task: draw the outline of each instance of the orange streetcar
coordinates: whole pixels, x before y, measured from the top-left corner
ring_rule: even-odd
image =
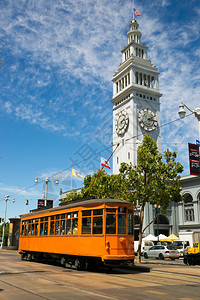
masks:
[[[48,209],[36,209],[27,214],[21,216],[19,251],[23,259],[31,260],[50,259],[60,260],[61,264],[65,266],[75,265],[79,269],[86,269],[90,265],[103,264],[109,266],[119,266],[128,262],[134,262],[134,209],[131,203],[119,200],[109,199],[83,199],[72,201],[57,207]]]

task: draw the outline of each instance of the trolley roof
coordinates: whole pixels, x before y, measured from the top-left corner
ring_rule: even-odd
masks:
[[[58,211],[70,208],[73,208],[81,206],[86,206],[98,204],[121,204],[134,205],[131,203],[126,201],[115,199],[106,198],[104,199],[83,199],[73,200],[59,206],[52,208],[42,208],[33,210],[26,214],[20,215],[21,218],[24,217],[32,216],[40,214],[45,214],[51,212]]]

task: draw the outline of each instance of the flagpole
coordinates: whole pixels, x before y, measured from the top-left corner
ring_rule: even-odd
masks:
[[[102,168],[101,168],[96,176],[91,184],[88,189],[84,194],[85,195],[93,185],[95,182],[97,178],[100,174],[104,167],[103,165]],[[116,147],[113,152],[112,152],[110,156],[107,160],[105,164],[107,164],[110,159],[113,155],[115,151],[116,151],[120,144],[118,143]]]
[[[71,175],[71,191],[72,189],[72,173]]]
[[[134,18],[134,0],[133,1],[133,20]]]

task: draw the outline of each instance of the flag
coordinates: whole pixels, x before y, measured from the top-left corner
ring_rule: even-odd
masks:
[[[134,7],[133,12],[134,14],[138,16],[142,16],[141,15]]]
[[[102,157],[101,158],[101,165],[110,169],[110,165],[109,161],[108,161]]]
[[[76,170],[72,168],[72,176],[76,177],[77,178],[83,178],[83,176],[79,174]]]

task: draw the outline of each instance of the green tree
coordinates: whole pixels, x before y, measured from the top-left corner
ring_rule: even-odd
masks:
[[[70,201],[74,199],[79,199],[84,197],[103,198],[113,198],[120,199],[124,200],[123,192],[126,188],[126,186],[121,175],[122,174],[114,175],[108,175],[104,170],[100,171],[99,169],[97,172],[92,175],[89,175],[85,176],[83,184],[83,188],[79,191],[72,191],[71,193],[67,194],[65,199],[62,200],[62,203]]]
[[[170,203],[174,201],[178,202],[182,200],[180,193],[181,189],[180,182],[180,177],[179,173],[182,173],[183,167],[180,163],[176,162],[177,153],[175,152],[165,151],[163,158],[158,149],[156,143],[149,135],[145,135],[142,145],[138,148],[137,167],[123,163],[120,168],[120,172],[125,180],[127,195],[127,200],[132,202],[135,204],[139,204],[140,208],[137,212],[140,221],[139,228],[138,262],[141,262],[141,248],[142,236],[147,227],[153,222],[157,214],[145,228],[143,228],[144,214],[145,205],[149,203],[152,205],[156,205],[161,207],[161,212],[165,213]]]
[[[9,222],[7,222],[5,226],[4,237],[4,242],[6,240],[7,241],[9,233]],[[0,225],[0,237],[2,237],[3,228],[4,224]]]

